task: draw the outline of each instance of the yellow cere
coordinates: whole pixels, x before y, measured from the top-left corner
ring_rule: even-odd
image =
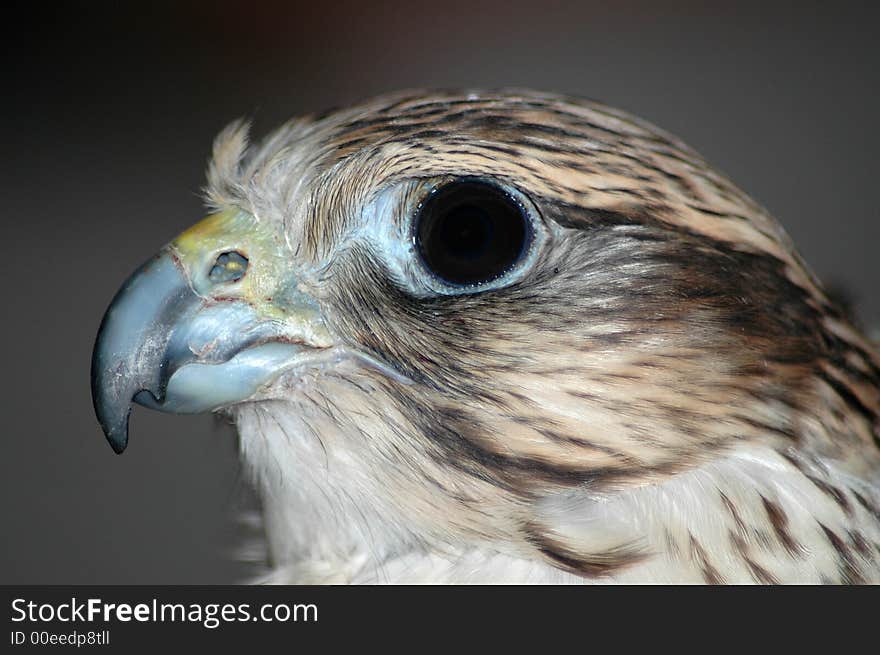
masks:
[[[234,209],[209,216],[181,234],[170,245],[186,271],[195,292],[204,297],[239,298],[249,304],[264,317],[284,323],[288,326],[291,336],[301,338],[314,347],[327,347],[333,343],[315,300],[298,289],[298,282],[290,268],[290,259],[282,236],[249,213]],[[247,259],[246,266],[229,258],[221,265],[226,268],[247,269],[242,277],[219,283],[210,280],[210,273],[220,255],[234,251]]]
[[[280,236],[265,227],[251,214],[238,210],[230,210],[208,216],[178,236],[170,245],[185,268],[196,292],[203,296],[219,295],[240,297],[256,305],[264,305],[275,293],[279,284],[285,283],[286,261]],[[232,284],[219,286],[212,283],[207,277],[219,255],[230,251],[238,252],[248,260],[247,271],[243,277]],[[242,270],[241,262],[229,261],[224,265],[231,270]]]

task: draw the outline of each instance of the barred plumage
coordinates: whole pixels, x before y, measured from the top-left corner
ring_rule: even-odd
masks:
[[[205,197],[217,211],[244,211],[272,236],[302,293],[315,301],[340,356],[277,376],[246,401],[226,406],[240,430],[242,454],[262,493],[275,581],[312,582],[880,582],[880,356],[805,266],[785,232],[767,212],[681,141],[632,116],[597,103],[523,90],[401,93],[346,109],[298,119],[251,147],[244,124],[234,124],[217,139]],[[435,293],[421,283],[407,243],[409,223],[428,186],[464,177],[493,180],[524,195],[539,215],[545,232],[526,271],[503,285],[476,293]],[[271,280],[247,298],[256,311],[285,311]],[[249,234],[236,234],[246,251]]]

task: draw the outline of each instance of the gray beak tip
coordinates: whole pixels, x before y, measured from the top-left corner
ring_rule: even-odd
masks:
[[[96,416],[110,445],[118,455],[127,447],[129,418],[134,397],[144,390],[151,390],[152,395],[161,397],[165,381],[163,377],[167,372],[163,364],[165,346],[180,313],[190,306],[196,297],[168,252],[164,251],[134,272],[113,299],[101,323],[93,352],[91,374],[92,397]]]

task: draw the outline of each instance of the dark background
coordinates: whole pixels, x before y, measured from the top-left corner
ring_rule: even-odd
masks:
[[[402,87],[527,86],[597,98],[645,117],[687,140],[780,218],[820,277],[852,296],[866,324],[880,325],[876,252],[880,237],[876,194],[879,108],[876,17],[839,2],[813,9],[806,5],[664,2],[565,3],[465,2],[347,4],[343,3],[163,3],[142,14],[99,3],[61,5],[43,13],[5,11],[2,69],[2,175],[4,250],[2,403],[4,423],[0,453],[0,583],[226,583],[240,580],[253,569],[232,557],[242,535],[233,518],[248,501],[236,462],[235,433],[210,417],[167,416],[135,408],[130,448],[120,457],[113,454],[92,415],[89,385],[89,356],[101,316],[116,289],[133,268],[203,214],[198,194],[212,138],[229,120],[246,114],[261,134],[289,117]]]

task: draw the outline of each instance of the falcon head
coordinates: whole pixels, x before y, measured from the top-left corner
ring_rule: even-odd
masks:
[[[642,121],[601,104],[529,91],[396,94],[347,109],[293,120],[257,145],[248,145],[246,125],[231,125],[216,140],[206,195],[213,212],[166,246],[127,280],[104,316],[94,351],[92,378],[95,411],[114,451],[126,448],[131,401],[169,413],[224,411],[237,423],[242,456],[262,496],[265,526],[276,580],[543,582],[606,580],[651,582],[858,581],[879,578],[880,361],[875,350],[827,296],[769,214],[679,140]]]

